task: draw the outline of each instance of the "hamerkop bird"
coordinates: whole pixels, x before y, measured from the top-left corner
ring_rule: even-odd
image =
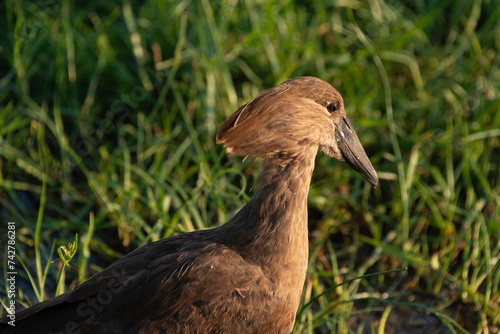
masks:
[[[264,168],[257,179],[255,196],[231,219],[224,225],[210,230],[197,231],[167,238],[136,249],[72,291],[17,313],[15,327],[4,324],[11,320],[2,317],[1,333],[38,333],[54,332],[87,333],[288,333],[292,330],[305,278],[308,260],[307,196],[318,147],[330,156],[346,162],[373,185],[377,186],[378,178],[344,110],[344,103],[340,94],[328,83],[314,77],[301,77],[289,80],[264,92],[240,108],[223,123],[217,135],[217,142],[225,145],[230,155],[254,156],[263,159]]]

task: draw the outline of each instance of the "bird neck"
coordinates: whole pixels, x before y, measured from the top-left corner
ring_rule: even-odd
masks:
[[[312,174],[314,167],[314,158],[308,159],[295,160],[283,165],[265,161],[263,170],[257,178],[256,185],[258,189],[253,199],[251,215],[256,218],[256,224],[277,227],[281,227],[281,225],[288,225],[298,218],[307,220],[307,198]]]
[[[317,148],[312,147],[308,150],[304,150],[301,155],[284,159],[268,160],[264,161],[264,168],[257,178],[256,185],[258,189],[253,199],[244,206],[228,225],[233,230],[230,235],[238,239],[238,244],[244,246],[246,254],[256,262],[273,266],[275,262],[286,263],[292,266],[301,267],[304,273],[307,266],[308,250],[307,199]]]
[[[258,189],[253,199],[246,204],[228,223],[220,227],[225,232],[217,234],[224,237],[225,244],[238,249],[244,259],[260,266],[268,281],[259,283],[271,292],[279,299],[284,301],[293,316],[298,308],[307,270],[309,245],[308,240],[307,207],[307,199],[317,148],[311,148],[295,158],[284,160],[264,161],[264,168],[256,182]]]

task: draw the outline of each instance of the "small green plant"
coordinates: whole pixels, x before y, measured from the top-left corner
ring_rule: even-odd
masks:
[[[78,234],[75,234],[75,241],[70,243],[66,246],[63,245],[58,247],[57,251],[59,258],[63,263],[65,265],[60,268],[56,283],[57,287],[56,292],[56,296],[64,292],[65,287],[64,278],[65,277],[64,272],[65,267],[71,268],[77,271],[81,275],[82,275],[78,270],[78,269],[69,263],[74,256],[77,252],[78,248]],[[53,264],[56,261],[52,261]]]

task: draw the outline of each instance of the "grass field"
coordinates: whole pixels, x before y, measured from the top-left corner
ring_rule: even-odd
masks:
[[[173,234],[222,225],[252,196],[252,186],[259,169],[259,162],[226,157],[224,149],[215,143],[215,132],[226,117],[261,91],[292,77],[311,75],[329,82],[341,92],[350,118],[380,178],[380,185],[374,189],[348,166],[319,153],[309,195],[310,263],[295,329],[299,333],[500,333],[500,7],[496,0],[470,1],[297,1],[269,2],[257,0],[189,1],[88,1],[86,5],[67,0],[4,1],[0,5],[0,208],[2,257],[0,287],[1,302],[6,307],[8,222],[16,222],[17,305],[28,306],[71,289],[134,248]],[[67,268],[58,259],[57,249],[76,240],[79,244]],[[371,275],[407,267],[407,270]]]

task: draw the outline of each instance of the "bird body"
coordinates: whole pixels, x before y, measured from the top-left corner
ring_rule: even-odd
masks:
[[[217,136],[217,142],[225,144],[230,155],[251,155],[264,159],[264,167],[256,182],[257,193],[236,215],[225,224],[215,229],[192,232],[163,239],[136,249],[72,291],[17,313],[15,328],[5,324],[9,319],[4,317],[0,321],[1,333],[26,333],[30,330],[38,332],[69,333],[288,333],[292,330],[305,278],[308,258],[307,197],[318,146],[329,155],[346,161],[373,184],[377,184],[377,176],[345,114],[341,95],[325,81],[310,77],[303,77],[290,80],[264,92],[230,116],[222,126]]]

